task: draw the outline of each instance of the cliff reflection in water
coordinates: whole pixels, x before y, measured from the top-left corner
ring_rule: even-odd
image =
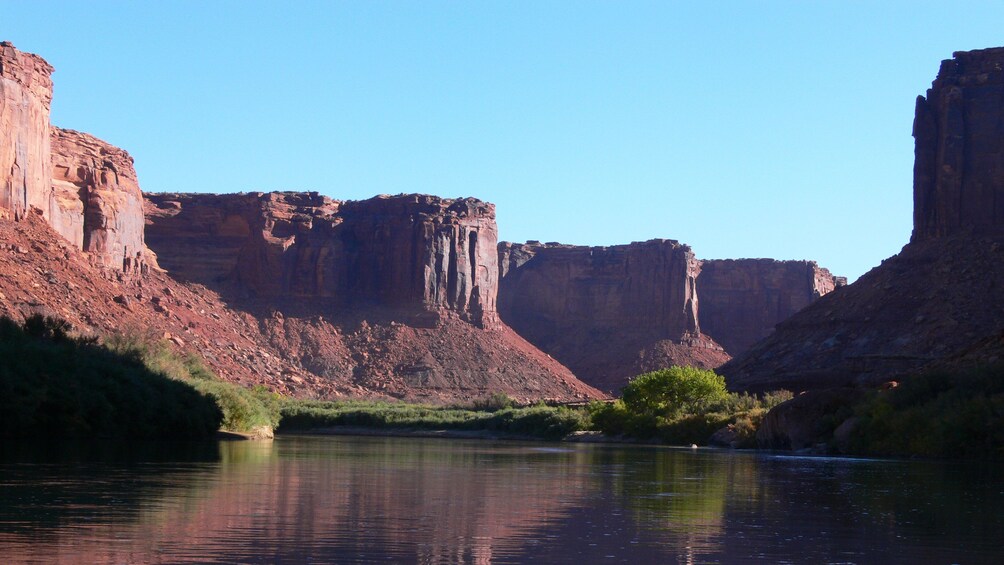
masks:
[[[226,442],[171,453],[170,448],[40,456],[0,449],[0,551],[9,561],[168,562],[372,562],[468,563],[555,562],[735,561],[744,559],[869,561],[882,558],[991,561],[1001,556],[993,535],[1004,523],[999,469],[956,464],[781,458],[720,452],[550,444],[387,438],[283,437],[272,442]]]

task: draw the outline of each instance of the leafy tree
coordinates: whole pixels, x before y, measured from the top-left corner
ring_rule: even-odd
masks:
[[[712,371],[690,367],[673,367],[639,375],[630,381],[622,390],[622,399],[628,410],[636,414],[652,416],[666,416],[683,412],[700,412],[718,403],[724,402],[728,397],[724,379]]]

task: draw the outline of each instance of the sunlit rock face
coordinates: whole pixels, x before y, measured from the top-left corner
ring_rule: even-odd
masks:
[[[92,257],[98,264],[128,272],[142,270],[152,259],[146,249],[144,238],[145,225],[142,195],[133,165],[133,159],[127,152],[85,133],[53,127],[51,133],[53,202],[50,223],[58,232]]]
[[[218,290],[231,305],[253,315],[270,342],[320,377],[401,398],[438,401],[474,398],[500,392],[525,401],[544,399],[579,400],[601,397],[601,393],[577,380],[568,369],[533,346],[500,321],[495,307],[499,276],[494,206],[474,199],[447,199],[423,195],[382,196],[362,201],[338,201],[313,193],[256,193],[223,195],[146,194],[147,242],[158,255],[159,264],[173,276]]]
[[[362,201],[336,201],[313,192],[213,195],[179,194],[147,194],[147,237],[152,248],[159,253],[162,266],[179,277],[209,285],[220,285],[254,300],[298,300],[323,299],[341,310],[367,305],[411,310],[414,314],[449,314],[485,328],[498,324],[495,303],[498,280],[496,245],[497,235],[493,205],[473,199],[447,199],[422,195],[382,196]]]
[[[1004,360],[1004,295],[999,288],[1004,275],[1004,138],[1004,47],[955,53],[953,59],[944,61],[931,89],[917,101],[914,134],[916,144],[914,174],[914,229],[910,244],[850,285],[825,296],[781,324],[773,334],[721,368],[732,388],[758,390],[785,387],[798,390],[850,385],[873,385],[933,369],[955,370]]]
[[[49,217],[51,191],[50,180],[51,163],[50,156],[49,123],[53,67],[36,55],[20,52],[10,42],[0,42],[0,126],[2,130],[0,137],[0,213],[7,217],[20,218],[32,208],[37,209],[45,218]]]

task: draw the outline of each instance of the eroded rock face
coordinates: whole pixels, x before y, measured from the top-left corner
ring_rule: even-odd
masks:
[[[50,182],[50,161],[49,118],[52,95],[51,66],[39,56],[18,51],[10,42],[0,42],[0,126],[3,132],[0,136],[0,214],[15,218],[23,217],[31,207],[38,209],[45,218],[49,217],[51,191]]]
[[[914,229],[912,242],[958,233],[993,234],[1004,232],[1004,119],[1002,108],[1004,97],[1004,47],[954,53],[953,59],[943,61],[939,73],[927,95],[918,97],[913,133],[916,140],[914,174]]]
[[[1004,355],[1004,296],[999,287],[1004,278],[1004,234],[1000,229],[1004,202],[1004,139],[1000,127],[1004,120],[1002,67],[1004,47],[956,54],[953,60],[945,61],[927,97],[918,100],[914,132],[916,139],[914,231],[912,241],[899,252],[852,284],[824,297],[779,325],[773,334],[721,368],[732,389],[762,390],[783,387],[797,390],[856,385],[873,386],[933,368],[956,368],[999,361]]]
[[[87,252],[98,264],[127,272],[141,271],[152,261],[144,242],[143,200],[131,156],[125,151],[85,133],[53,127],[51,131],[53,203],[50,224],[62,235],[80,249]]]
[[[673,364],[714,367],[728,359],[728,355],[709,337],[700,333],[696,284],[701,265],[689,247],[673,240],[652,240],[645,242],[607,247],[589,247],[529,242],[525,244],[502,243],[499,247],[501,281],[499,295],[499,310],[502,320],[534,344],[566,365],[582,380],[604,390],[617,391],[631,376]]]
[[[754,343],[770,334],[776,325],[836,288],[846,284],[846,277],[836,277],[813,261],[778,261],[770,259],[740,259],[736,260],[704,260],[697,281],[697,293],[700,298],[700,325],[703,332],[711,336],[733,356],[745,351]]]
[[[223,195],[147,194],[147,239],[165,269],[181,278],[223,288],[231,294],[266,303],[325,304],[335,312],[362,307],[391,308],[416,316],[447,313],[486,328],[497,323],[495,303],[498,275],[494,206],[474,199],[453,200],[421,195],[383,196],[356,202],[339,202],[315,193],[255,193]]]
[[[524,401],[541,399],[584,400],[603,395],[575,378],[568,369],[540,351],[498,320],[495,303],[498,283],[497,233],[493,205],[473,199],[446,199],[421,195],[382,196],[358,202],[336,201],[315,193],[256,193],[223,195],[146,194],[148,244],[158,253],[159,264],[175,277],[205,285],[221,293],[229,303],[255,317],[261,332],[279,352],[326,381],[399,398],[435,401],[469,399],[500,391]]]
[[[143,217],[142,198],[131,157],[124,151],[86,134],[49,126],[49,118],[53,87],[51,79],[52,67],[38,56],[18,51],[9,43],[0,41],[0,124],[3,128],[0,137],[0,215],[20,220],[33,208],[60,234],[76,247],[87,252],[97,264],[127,273],[142,272],[153,260],[143,242]]]

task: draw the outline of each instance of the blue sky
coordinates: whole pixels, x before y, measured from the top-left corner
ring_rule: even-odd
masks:
[[[1004,3],[846,2],[291,2],[62,2],[0,0],[0,38],[44,57],[56,67],[52,123],[91,133],[131,152],[144,190],[213,192],[315,190],[339,200],[409,192],[478,197],[496,204],[501,239],[608,245],[655,238],[676,239],[691,245],[700,258],[766,257],[813,260],[853,280],[907,243],[911,227],[914,100],[929,87],[941,62],[955,51],[1004,45]]]

